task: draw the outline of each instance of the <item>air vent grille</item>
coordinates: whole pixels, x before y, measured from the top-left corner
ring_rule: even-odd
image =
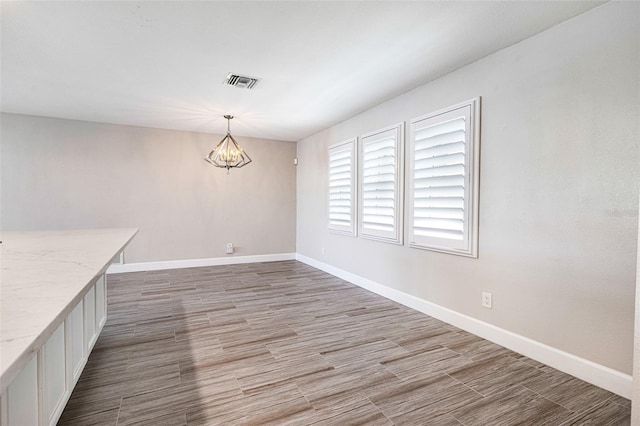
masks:
[[[224,84],[241,88],[251,89],[255,86],[259,79],[251,77],[239,75],[237,74],[229,73],[225,79]]]

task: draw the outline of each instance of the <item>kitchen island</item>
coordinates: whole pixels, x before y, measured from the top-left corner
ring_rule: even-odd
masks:
[[[4,425],[23,424],[34,425],[51,425],[57,422],[106,320],[106,286],[105,273],[108,267],[137,233],[137,229],[96,229],[91,230],[2,232],[0,250],[0,384],[1,388],[0,423]]]

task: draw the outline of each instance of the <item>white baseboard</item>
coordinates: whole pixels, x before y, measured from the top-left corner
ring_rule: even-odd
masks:
[[[626,398],[630,399],[632,392],[632,376],[555,348],[452,310],[378,283],[363,277],[335,267],[298,253],[295,258],[304,263],[333,275],[375,293],[455,326],[514,351]]]
[[[258,255],[242,256],[233,256],[214,258],[194,259],[167,261],[148,262],[123,264],[112,264],[107,271],[108,274],[162,270],[169,269],[174,269],[195,267],[214,266],[234,264],[253,263],[292,260],[296,259],[296,253],[281,253],[277,254]]]

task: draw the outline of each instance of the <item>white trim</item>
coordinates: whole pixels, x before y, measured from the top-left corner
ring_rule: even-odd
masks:
[[[425,300],[378,283],[363,277],[297,253],[296,258],[299,261],[326,272],[375,293],[455,326],[564,372],[590,383],[610,391],[625,398],[631,398],[632,388],[632,376],[577,356],[479,320]]]
[[[210,258],[164,261],[122,264],[113,264],[107,269],[107,274],[112,274],[134,272],[187,268],[193,267],[216,266],[234,264],[254,263],[293,260],[297,259],[295,253],[281,253],[277,254],[257,255]]]

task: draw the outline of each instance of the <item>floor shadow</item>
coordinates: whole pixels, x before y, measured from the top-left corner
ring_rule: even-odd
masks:
[[[107,321],[60,419],[59,425],[124,425],[141,422],[151,424],[186,424],[187,411],[196,416],[201,405],[197,371],[193,369],[199,356],[219,351],[218,342],[200,339],[201,331],[210,327],[211,323],[197,287],[202,281],[193,277],[193,269],[108,275],[107,281]]]

